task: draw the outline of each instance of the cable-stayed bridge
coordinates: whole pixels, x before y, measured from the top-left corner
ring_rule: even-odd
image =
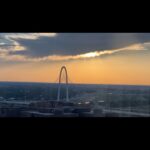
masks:
[[[0,111],[0,116],[43,116],[54,116],[52,117],[59,116],[77,116],[80,114],[87,113],[91,113],[91,107],[90,107],[87,105],[81,107],[81,106],[74,102],[70,101],[69,94],[69,83],[73,84],[68,75],[68,74],[67,70],[65,66],[62,66],[58,77],[56,81],[57,85],[58,83],[57,95],[57,99],[51,100],[33,101],[31,101],[27,100],[26,95],[28,94],[27,90],[25,96],[25,101],[24,101],[20,103],[16,101],[12,100],[13,101],[1,101],[0,107],[1,113]],[[65,86],[66,99],[61,99],[61,94],[62,86]]]
[[[115,116],[120,117],[150,117],[149,113],[145,113],[133,112],[129,110],[117,109],[111,108],[108,101],[105,105],[98,104],[94,99],[94,95],[86,94],[81,99],[81,95],[80,97],[75,97],[73,101],[70,97],[70,93],[69,88],[70,84],[74,86],[75,88],[76,84],[73,83],[68,74],[66,66],[62,66],[59,73],[57,79],[52,83],[57,83],[58,87],[57,88],[57,95],[56,99],[52,100],[48,100],[32,101],[26,100],[26,95],[25,97],[25,101],[20,102],[12,100],[13,101],[0,101],[0,116],[4,116],[5,117],[10,116],[14,116],[39,117],[54,117],[58,116],[65,117],[69,116],[70,117],[76,116],[85,117],[91,117],[89,116],[96,117],[104,117],[106,116],[111,117]],[[62,86],[65,90],[65,98],[61,99],[62,90]],[[28,94],[27,91],[26,94]]]

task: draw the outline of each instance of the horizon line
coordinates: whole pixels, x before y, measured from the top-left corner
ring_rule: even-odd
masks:
[[[118,84],[114,84],[108,83],[107,84],[101,83],[68,83],[71,84],[76,84],[89,85],[115,85],[122,86],[120,85],[127,86],[150,86],[150,85],[146,84],[120,84],[122,83]],[[0,83],[3,82],[17,83],[40,83],[47,84],[45,83],[50,84],[58,84],[60,83],[52,82],[45,82],[31,81],[0,81]]]

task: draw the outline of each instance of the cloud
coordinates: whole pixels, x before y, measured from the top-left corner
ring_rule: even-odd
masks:
[[[42,37],[53,37],[57,35],[56,33],[0,33],[0,50],[3,51],[3,50],[6,51],[11,51],[13,52],[26,50],[27,49],[25,45],[21,45],[17,40],[21,39],[28,40],[36,40]]]
[[[24,39],[35,40],[40,38],[41,37],[53,37],[57,35],[57,33],[5,33],[7,34],[3,34],[3,35],[5,38],[10,40],[11,39]]]
[[[106,56],[123,51],[146,50],[150,48],[150,33],[0,33],[0,61],[31,62],[57,61],[71,60],[82,59],[86,59],[96,57]]]
[[[57,36],[52,37],[54,38],[46,37],[40,38],[35,40],[25,39],[16,39],[18,43],[22,46],[26,47],[26,51],[15,51],[11,52],[14,54],[23,55],[30,57],[36,57],[34,58],[41,57],[45,57],[51,55],[65,55],[63,56],[70,55],[77,55],[85,53],[88,53],[94,50],[95,51],[102,51],[108,49],[116,49],[124,47],[126,47],[133,44],[149,42],[150,40],[150,34],[148,33],[58,33]]]
[[[63,61],[72,60],[85,59],[97,57],[104,56],[109,56],[109,55],[123,51],[140,51],[149,50],[150,48],[150,43],[145,43],[141,44],[134,44],[127,47],[123,47],[123,48],[109,50],[97,51],[92,51],[90,52],[77,55],[69,55],[65,56],[61,55],[51,55],[44,57],[39,57],[35,58],[29,57],[22,55],[8,55],[8,53],[4,52],[6,53],[0,53],[0,58],[6,61],[10,61],[27,62],[43,62],[47,61],[45,62],[52,61]]]

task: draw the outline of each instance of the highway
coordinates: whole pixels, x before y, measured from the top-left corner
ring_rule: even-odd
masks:
[[[134,117],[150,117],[150,114],[146,113],[142,113],[134,112],[119,110],[113,109],[108,110],[110,109],[104,109],[103,112],[106,113],[113,113],[121,115],[120,116],[124,115],[127,116],[131,117],[129,116]]]

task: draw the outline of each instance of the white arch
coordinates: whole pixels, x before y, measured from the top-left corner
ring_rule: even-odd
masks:
[[[69,97],[68,86],[68,75],[67,70],[65,66],[62,66],[60,71],[59,78],[59,83],[57,97],[57,101],[60,101],[60,96],[61,82],[61,78],[63,70],[65,71],[66,79],[66,101],[69,101]]]

